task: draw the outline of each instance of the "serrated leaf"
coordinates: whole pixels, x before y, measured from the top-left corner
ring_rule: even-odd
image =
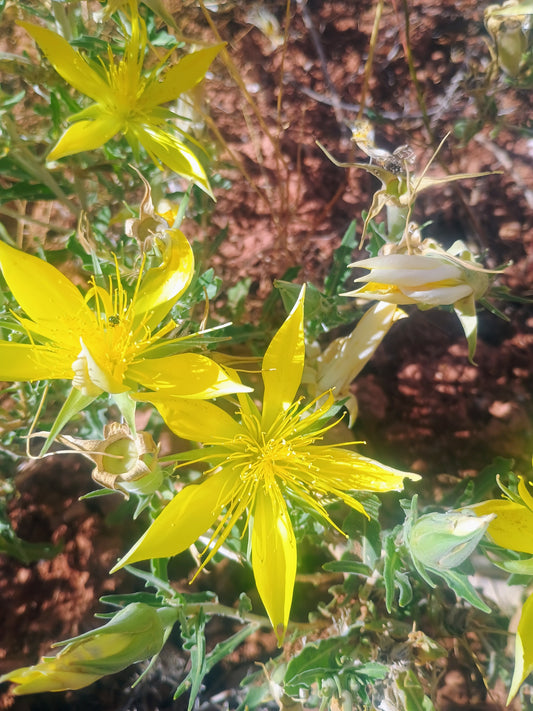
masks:
[[[189,621],[194,625],[193,634],[184,641],[183,645],[186,650],[190,652],[190,663],[191,667],[187,676],[181,683],[176,690],[173,698],[176,699],[186,691],[190,692],[188,707],[188,711],[192,711],[196,701],[201,685],[204,676],[206,672],[205,665],[206,639],[205,641],[205,615],[202,608],[194,620]],[[185,631],[182,625],[182,635]]]
[[[406,574],[401,572],[402,562],[397,550],[396,539],[396,533],[393,532],[386,535],[383,542],[384,552],[384,564],[383,577],[385,586],[386,596],[385,600],[388,613],[392,612],[395,589],[398,588],[400,593],[399,598],[399,604],[404,607],[412,598],[412,589],[410,583]]]

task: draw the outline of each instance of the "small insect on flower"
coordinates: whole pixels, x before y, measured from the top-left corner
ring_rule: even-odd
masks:
[[[406,174],[414,166],[415,160],[415,155],[411,148],[407,145],[401,145],[392,152],[376,146],[374,136],[374,130],[371,123],[367,120],[362,120],[355,122],[352,131],[352,140],[371,160],[372,164],[382,167],[394,175]]]

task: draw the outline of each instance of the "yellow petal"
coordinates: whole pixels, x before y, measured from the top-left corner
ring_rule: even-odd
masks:
[[[226,43],[221,43],[214,46],[205,48],[187,55],[165,73],[161,81],[149,84],[147,88],[140,99],[140,104],[148,108],[175,100],[182,93],[188,91],[202,80],[213,60]]]
[[[239,382],[231,380],[221,366],[211,359],[203,355],[191,353],[183,353],[166,357],[150,359],[138,360],[129,367],[126,374],[127,379],[154,390],[165,389],[167,393],[179,397],[203,399],[236,392],[247,392],[251,390]]]
[[[303,285],[295,305],[283,324],[274,336],[264,356],[262,368],[262,376],[264,384],[264,392],[262,416],[262,427],[266,432],[280,412],[286,411],[293,401],[300,385],[303,372],[305,353],[305,346],[303,325],[305,288]]]
[[[527,485],[526,481],[523,477],[519,477],[518,492],[527,507],[533,512],[533,497],[530,492]]]
[[[21,21],[17,23],[28,32],[48,59],[56,71],[71,85],[79,91],[97,102],[109,94],[109,86],[79,53],[73,49],[65,39],[56,33],[43,27]]]
[[[296,541],[287,508],[279,490],[274,493],[267,493],[260,483],[256,494],[252,538],[252,565],[257,588],[275,632],[280,647],[282,645],[288,623],[293,594],[297,562]]]
[[[160,393],[133,394],[133,398],[137,401],[147,401],[153,404],[159,412],[167,425],[173,432],[184,439],[196,442],[208,443],[227,442],[242,433],[242,428],[230,415],[214,404],[203,400],[194,400],[175,397]]]
[[[117,366],[110,360],[108,351],[97,347],[92,343],[88,346],[80,339],[81,350],[73,366],[75,377],[73,381],[74,386],[85,394],[95,396],[102,392],[106,392],[114,394],[126,392],[130,389],[123,384],[123,368],[121,363]]]
[[[523,505],[504,499],[498,499],[483,502],[472,507],[477,515],[483,515],[495,513],[496,517],[489,525],[487,532],[497,545],[511,550],[533,554],[533,537],[531,533],[533,529],[533,511]]]
[[[520,621],[518,625],[515,646],[515,666],[507,703],[508,706],[518,691],[520,686],[533,670],[533,595],[530,595],[523,606]]]
[[[164,319],[173,305],[188,287],[194,273],[194,256],[190,245],[184,234],[178,229],[166,230],[164,237],[157,241],[161,244],[163,253],[161,265],[147,271],[141,282],[138,295],[135,301],[135,318],[136,322],[148,314],[144,322],[151,331]]]
[[[313,471],[313,477],[318,485],[326,491],[333,489],[348,491],[401,491],[404,486],[404,479],[419,480],[420,476],[384,465],[377,461],[363,456],[354,451],[341,448],[311,445],[309,449],[311,461],[318,470],[318,475]]]
[[[31,319],[37,322],[49,322],[62,323],[70,329],[73,322],[87,327],[94,322],[93,314],[88,308],[82,295],[70,280],[52,265],[38,258],[11,247],[0,241],[0,266],[8,286],[21,307]]]
[[[192,180],[208,194],[212,197],[211,189],[203,167],[194,153],[184,143],[152,124],[147,130],[142,126],[135,126],[135,136],[146,150],[154,162],[165,165],[178,174]]]
[[[104,114],[100,119],[79,121],[70,126],[61,137],[56,145],[48,155],[46,160],[54,160],[83,151],[89,151],[101,147],[121,130],[123,124],[115,117]]]
[[[225,475],[216,474],[199,483],[187,486],[174,497],[139,540],[110,572],[114,572],[125,565],[151,558],[171,557],[185,550],[213,525],[231,496],[234,481]]]
[[[73,374],[70,359],[62,360],[58,352],[43,346],[24,344],[0,342],[0,380],[9,381],[30,381],[34,380],[63,379],[71,378]]]
[[[100,678],[103,674],[60,670],[55,670],[50,662],[43,662],[35,666],[18,669],[1,677],[1,681],[10,681],[19,684],[12,693],[19,696],[50,691],[60,691],[80,689],[91,684]]]

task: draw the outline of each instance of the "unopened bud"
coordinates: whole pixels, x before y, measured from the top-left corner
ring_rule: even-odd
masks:
[[[177,618],[177,611],[173,608],[155,608],[143,603],[132,603],[118,613],[104,626],[75,638],[61,643],[57,646],[67,645],[54,657],[43,657],[39,663],[33,666],[16,669],[0,678],[0,682],[11,681],[20,685],[13,690],[14,695],[22,695],[47,691],[60,691],[85,687],[103,676],[117,672],[135,663],[153,656],[159,653],[167,637],[167,628],[173,625]]]
[[[414,524],[410,530],[408,542],[412,556],[425,567],[437,570],[449,570],[457,567],[469,557],[483,536],[494,515],[477,516],[459,511],[452,511],[445,513],[432,513],[421,516]]]

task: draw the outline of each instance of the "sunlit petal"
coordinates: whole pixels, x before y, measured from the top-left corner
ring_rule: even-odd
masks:
[[[168,393],[181,397],[205,399],[236,392],[246,392],[251,389],[232,380],[223,369],[213,360],[203,355],[191,353],[184,353],[160,358],[138,360],[128,368],[126,377],[148,388],[156,390],[166,389]]]
[[[159,412],[167,425],[176,434],[186,440],[214,443],[230,440],[242,433],[242,428],[232,417],[219,407],[212,403],[202,400],[196,400],[181,398],[159,392],[155,393],[137,394],[133,396],[136,401],[147,401],[153,404]]]
[[[25,344],[0,342],[0,380],[11,381],[26,381],[71,378],[73,374],[72,369],[68,363],[58,357],[56,352],[44,346]]]
[[[477,343],[477,317],[475,301],[475,296],[472,292],[469,296],[465,296],[454,304],[454,309],[459,319],[466,337],[468,345],[468,351],[469,359],[472,363],[473,361]]]
[[[270,343],[263,360],[262,376],[264,384],[264,393],[262,419],[263,430],[267,431],[280,412],[287,410],[293,401],[300,385],[303,372],[305,356],[305,345],[303,325],[305,290],[304,285],[292,310]]]
[[[470,286],[466,284],[445,283],[437,282],[429,282],[424,289],[417,289],[405,288],[404,293],[415,301],[424,303],[431,306],[446,305],[450,305],[464,298],[472,295],[472,290]]]
[[[472,507],[477,515],[483,515],[495,513],[496,517],[489,525],[487,532],[491,539],[498,545],[511,550],[533,554],[533,511],[523,505],[504,499],[497,499],[483,502]]]
[[[15,670],[4,677],[4,681],[10,681],[21,685],[14,689],[12,693],[17,696],[54,691],[76,690],[89,685],[103,676],[98,673],[76,672],[75,671],[67,672],[60,670],[54,670],[52,663],[48,663],[48,668],[44,671],[39,668],[39,664],[29,668],[27,667]]]
[[[85,60],[79,52],[75,51],[63,37],[43,27],[31,23],[20,21],[19,23],[31,36],[48,59],[56,71],[70,84],[79,91],[97,101],[108,95],[109,88],[105,81]]]
[[[175,100],[182,93],[188,91],[200,82],[204,77],[213,60],[223,47],[225,43],[222,43],[208,47],[184,56],[179,62],[168,70],[160,81],[148,85],[140,100],[140,104],[148,108]]]
[[[45,323],[53,319],[70,327],[73,321],[86,325],[93,322],[92,314],[86,305],[82,295],[73,283],[52,265],[43,260],[11,247],[0,240],[0,267],[9,288],[21,307],[32,320]]]
[[[153,125],[148,128],[140,126],[135,128],[135,136],[156,163],[161,163],[177,173],[195,181],[207,194],[212,195],[208,180],[204,169],[197,157],[185,144],[173,136]]]
[[[258,592],[264,604],[278,640],[278,645],[282,645],[288,623],[293,594],[297,563],[296,541],[287,508],[279,491],[267,492],[263,486],[259,484],[255,501],[252,540],[252,565]]]
[[[335,339],[324,351],[318,359],[318,378],[316,387],[318,391],[323,392],[331,388],[336,388],[335,396],[344,395],[347,388],[370,359],[393,323],[397,319],[397,305],[380,302],[368,309],[350,335]]]
[[[174,497],[139,540],[111,571],[112,573],[125,565],[146,559],[173,556],[185,550],[213,525],[231,496],[234,482],[227,477],[215,474],[200,483],[187,486]]]
[[[404,479],[419,480],[419,476],[387,466],[375,460],[365,457],[354,451],[340,448],[325,447],[313,445],[309,447],[311,458],[319,473],[317,480],[326,491],[330,487],[347,490],[384,491],[399,490],[403,489]]]
[[[141,282],[138,295],[135,302],[135,317],[136,323],[142,319],[147,328],[154,330],[159,323],[164,319],[173,305],[188,287],[194,273],[194,256],[190,245],[184,234],[179,229],[170,229],[158,242],[162,250],[162,264],[147,271]]]
[[[100,119],[79,121],[73,124],[67,129],[51,152],[47,155],[47,160],[54,160],[83,151],[93,150],[102,146],[122,129],[122,123],[116,117],[104,114]]]
[[[123,384],[123,367],[115,368],[113,363],[109,361],[108,354],[104,351],[96,355],[95,348],[84,343],[83,339],[80,339],[80,343],[81,349],[77,360],[73,366],[76,373],[82,380],[85,376],[86,382],[82,383],[73,381],[74,386],[86,394],[96,396],[99,392],[116,393],[128,392],[129,388]]]
[[[508,706],[517,693],[521,685],[533,670],[533,595],[530,595],[523,605],[520,619],[517,630],[515,646],[515,666],[507,703]]]
[[[355,280],[356,282],[379,281],[378,276],[386,283],[392,283],[401,288],[406,286],[411,287],[422,286],[430,281],[434,282],[449,279],[461,279],[461,270],[453,263],[422,255],[395,254],[366,259],[353,263],[351,267],[362,268],[372,270],[373,274],[368,274]]]

